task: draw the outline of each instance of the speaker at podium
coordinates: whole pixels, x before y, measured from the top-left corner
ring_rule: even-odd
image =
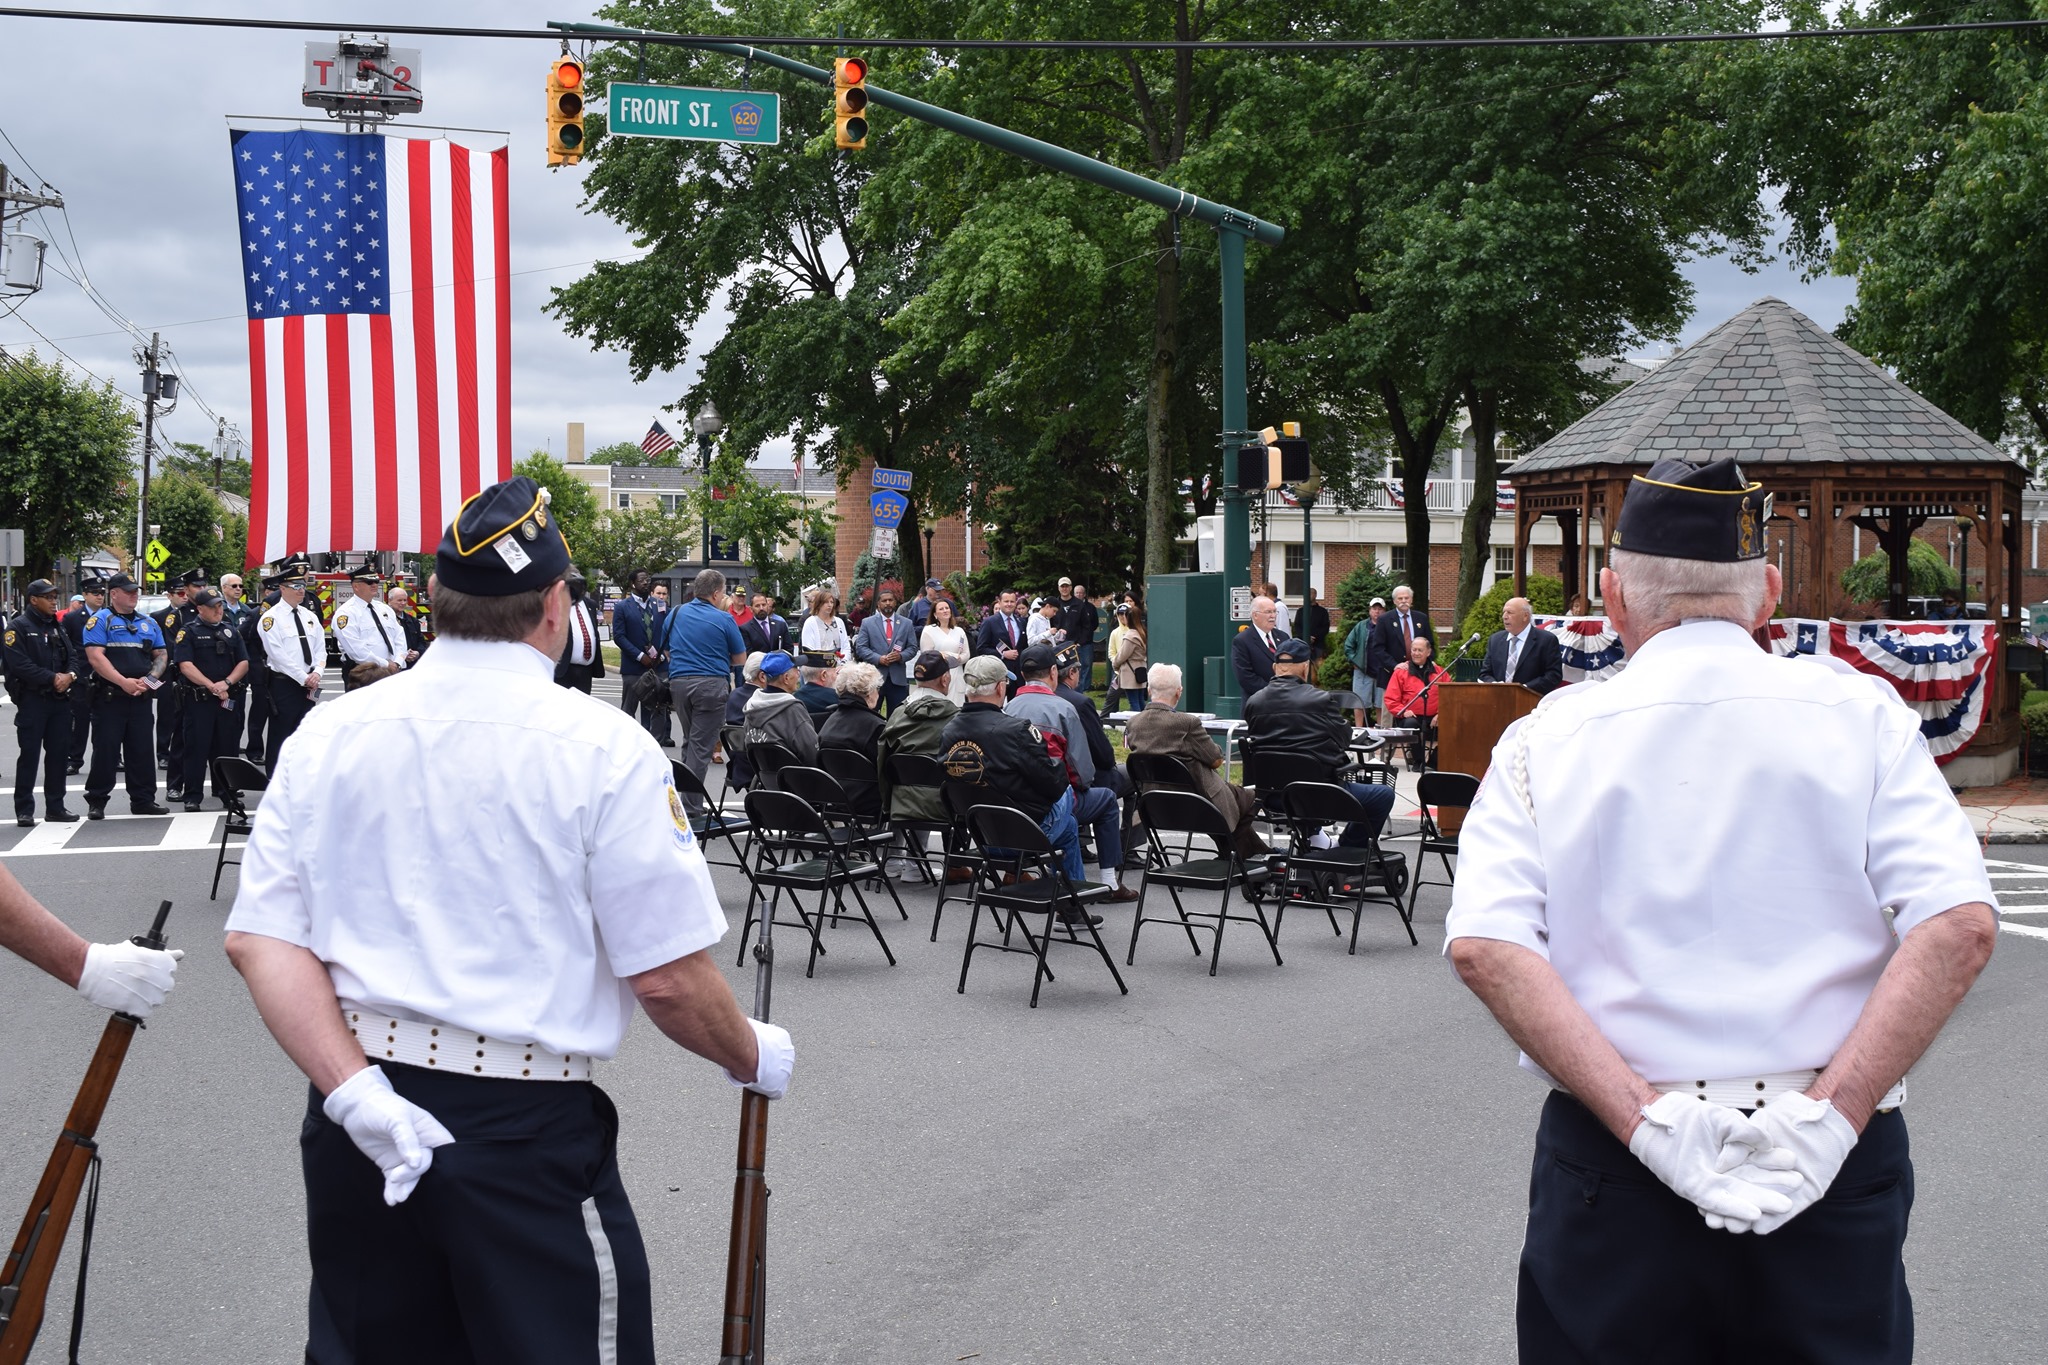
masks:
[[[1542,696],[1521,685],[1447,681],[1438,683],[1439,701],[1437,768],[1443,771],[1465,773],[1481,779],[1486,775],[1495,745],[1509,724],[1535,710]],[[1439,817],[1439,826],[1447,835],[1462,826],[1463,810],[1444,810]]]

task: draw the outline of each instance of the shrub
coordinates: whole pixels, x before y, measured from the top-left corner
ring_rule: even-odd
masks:
[[[1458,638],[1463,639],[1477,632],[1483,640],[1501,627],[1501,613],[1506,602],[1515,595],[1512,578],[1503,578],[1473,603],[1461,626]],[[1543,575],[1528,575],[1524,593],[1536,615],[1559,615],[1565,610],[1565,600],[1561,580]]]
[[[1932,596],[1960,584],[1959,575],[1931,545],[1914,538],[1909,544],[1907,572],[1907,593],[1913,596]],[[1855,601],[1866,603],[1883,603],[1889,596],[1890,568],[1888,555],[1881,549],[1858,560],[1840,574],[1842,590]]]
[[[1319,666],[1315,682],[1325,689],[1343,692],[1350,691],[1353,668],[1350,661],[1343,656],[1342,648],[1347,631],[1332,631],[1326,642],[1327,655]]]
[[[1366,555],[1338,585],[1335,592],[1334,611],[1347,628],[1358,620],[1368,618],[1371,598],[1378,597],[1390,605],[1392,589],[1406,581],[1405,576],[1398,576],[1380,566],[1374,557]]]

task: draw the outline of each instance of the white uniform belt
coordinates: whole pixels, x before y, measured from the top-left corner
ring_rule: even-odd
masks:
[[[557,1054],[533,1044],[493,1039],[444,1024],[394,1018],[390,1015],[344,1006],[344,1020],[371,1062],[385,1061],[482,1077],[547,1081],[589,1081],[592,1075],[592,1057]]]
[[[1783,1095],[1804,1091],[1814,1083],[1818,1074],[1815,1069],[1726,1079],[1664,1082],[1651,1082],[1654,1088],[1664,1093],[1694,1095],[1706,1102],[1741,1109],[1756,1109]],[[1881,1112],[1896,1108],[1905,1103],[1906,1084],[1903,1078],[1881,1098],[1877,1107]]]

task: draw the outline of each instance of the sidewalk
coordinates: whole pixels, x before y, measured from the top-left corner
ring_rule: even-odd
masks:
[[[1988,844],[2048,843],[2048,777],[2016,777],[1995,787],[1971,788],[1956,792],[1957,798],[1978,834]]]

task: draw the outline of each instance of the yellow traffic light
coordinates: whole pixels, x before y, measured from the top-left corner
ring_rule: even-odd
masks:
[[[835,115],[835,147],[842,149],[860,149],[864,147],[868,131],[868,123],[865,113],[869,100],[866,87],[867,63],[862,58],[839,58],[834,60]]]
[[[584,67],[577,59],[564,54],[551,64],[547,82],[547,161],[550,166],[576,165],[580,160],[584,142]]]

